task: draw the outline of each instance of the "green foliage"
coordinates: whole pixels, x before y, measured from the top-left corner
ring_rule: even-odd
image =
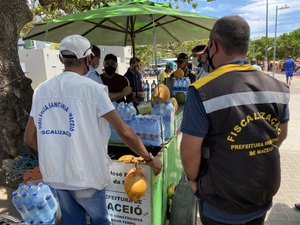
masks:
[[[207,40],[192,41],[188,41],[180,43],[175,42],[157,45],[156,48],[157,60],[159,60],[165,58],[176,58],[178,53],[184,52],[185,53],[189,55],[191,54],[191,51],[195,46],[203,44],[207,44],[208,40],[206,39]],[[154,54],[153,47],[152,45],[148,46],[136,46],[136,54],[141,60],[143,67],[148,67],[150,62],[154,62],[155,58]]]
[[[292,56],[295,60],[296,59],[300,58],[300,28],[289,33],[285,33],[279,36],[276,40],[276,60],[285,60],[288,56]],[[253,40],[250,41],[248,55],[248,59],[255,58],[259,61],[263,61],[265,57],[265,47],[266,39],[267,38],[263,37],[262,38]],[[274,55],[273,57],[274,51],[274,38],[269,38],[268,41],[268,59],[269,61],[273,61]]]

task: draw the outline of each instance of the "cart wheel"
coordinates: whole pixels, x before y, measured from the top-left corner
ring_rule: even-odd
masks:
[[[198,199],[193,193],[190,187],[190,185],[185,179],[183,174],[176,188],[175,194],[173,198],[171,209],[171,213],[170,218],[169,225],[183,225],[181,224],[190,225],[197,225],[198,219],[197,220],[198,204]]]

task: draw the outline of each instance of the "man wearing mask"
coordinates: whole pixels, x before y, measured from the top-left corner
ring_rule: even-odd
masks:
[[[187,54],[183,53],[179,53],[177,57],[177,60],[175,61],[177,65],[177,69],[181,68],[180,69],[184,72],[184,77],[189,77],[191,83],[195,82],[195,76],[192,72],[188,67],[189,63],[189,58]],[[174,77],[174,73],[173,74],[172,72],[171,77]]]
[[[208,73],[203,69],[202,65],[202,61],[201,57],[204,53],[204,52],[206,45],[198,45],[192,49],[192,61],[193,65],[196,69],[195,78],[195,80],[197,80],[202,77],[206,76]]]
[[[87,73],[84,76],[89,78],[93,80],[98,83],[103,84],[102,79],[101,81],[100,74],[95,70],[99,67],[100,57],[100,50],[97,46],[93,45],[92,46],[92,52],[93,54],[91,56],[91,63],[88,68],[89,69]]]
[[[289,89],[287,85],[253,68],[246,60],[250,36],[250,27],[244,19],[238,16],[227,16],[217,20],[212,29],[209,39],[208,46],[205,51],[206,64],[205,68],[210,72],[208,76],[198,80],[190,86],[185,105],[181,129],[183,134],[181,145],[181,159],[186,178],[194,192],[200,198],[200,217],[203,225],[229,225],[233,224],[254,225],[263,225],[266,214],[272,205],[272,199],[280,187],[280,157],[279,148],[287,135],[289,116],[288,104],[289,100]]]
[[[124,102],[126,101],[125,97],[129,95],[132,93],[132,89],[127,78],[121,75],[116,73],[116,70],[118,65],[116,56],[112,54],[107,54],[104,59],[103,65],[104,67],[104,73],[100,75],[101,78],[103,82],[103,84],[108,86],[109,94],[111,101],[116,101],[117,103]]]

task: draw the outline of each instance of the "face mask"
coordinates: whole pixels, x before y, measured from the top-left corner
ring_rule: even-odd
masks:
[[[116,69],[116,68],[112,66],[108,66],[104,68],[105,72],[109,75],[113,75],[115,73]]]
[[[198,57],[193,57],[192,59],[192,63],[194,67],[198,67],[199,65]]]
[[[215,65],[214,67],[212,60],[215,54],[215,52],[210,58],[209,51],[211,49],[207,48],[204,54],[206,58],[207,59],[203,62],[202,63],[202,67],[205,72],[210,73],[215,69]],[[212,43],[210,46],[211,48]]]

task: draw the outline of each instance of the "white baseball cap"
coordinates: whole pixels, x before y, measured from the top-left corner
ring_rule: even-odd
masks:
[[[91,45],[88,39],[80,35],[70,35],[61,40],[60,45],[60,52],[62,57],[65,58],[72,58],[76,57],[78,59],[84,58],[91,54],[92,54]],[[71,53],[63,53],[62,55],[62,51],[68,51]]]

